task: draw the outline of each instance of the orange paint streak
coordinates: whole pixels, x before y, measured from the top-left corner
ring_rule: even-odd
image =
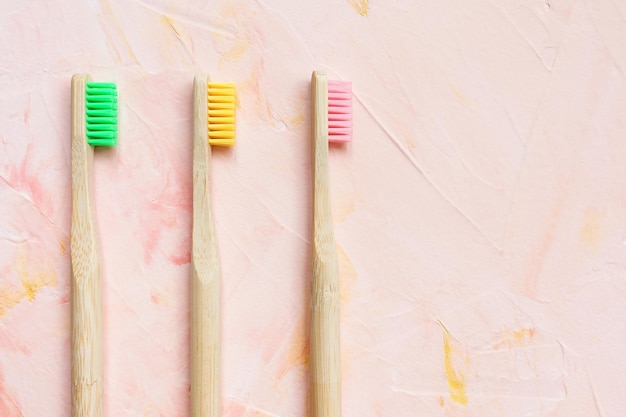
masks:
[[[590,209],[586,211],[581,229],[579,235],[580,242],[586,244],[592,248],[596,248],[601,238],[601,221],[603,214],[600,210],[594,209]]]
[[[17,267],[17,271],[26,293],[26,296],[29,302],[34,301],[35,297],[40,290],[45,287],[53,287],[58,285],[58,278],[55,271],[52,267],[45,267],[44,269],[34,271],[32,270],[29,262],[27,262],[27,257],[24,249],[22,248],[18,254]]]
[[[350,5],[352,6],[354,10],[362,16],[367,16],[369,7],[369,0],[349,0]]]
[[[530,340],[534,337],[535,333],[535,328],[523,328],[516,331],[506,331],[501,334],[501,338],[502,340],[493,346],[493,349],[496,350],[504,348],[510,348],[527,346]]]
[[[468,403],[466,392],[464,369],[467,365],[467,357],[453,346],[456,343],[445,327],[442,327],[443,331],[444,355],[444,367],[448,385],[451,400],[459,404],[464,405]]]
[[[308,335],[305,329],[304,321],[300,321],[294,330],[283,364],[277,369],[277,380],[281,379],[295,368],[303,368],[307,367],[309,362]]]
[[[55,271],[51,266],[47,266],[42,269],[33,269],[32,262],[27,261],[30,257],[27,256],[25,246],[21,246],[16,259],[16,270],[21,282],[21,288],[17,287],[9,287],[0,289],[0,316],[5,316],[9,310],[25,299],[31,302],[35,300],[37,294],[45,287],[54,287],[58,285],[58,278]]]
[[[299,111],[298,114],[290,118],[290,123],[293,125],[291,126],[296,126],[304,123],[305,119],[304,115],[303,113]]]
[[[525,328],[518,331],[513,332],[513,337],[517,345],[521,345],[523,343],[527,342],[527,340],[533,337],[535,333],[535,329],[533,328]]]
[[[353,213],[356,208],[356,202],[352,199],[348,198],[346,199],[341,199],[338,204],[337,209],[333,214],[333,217],[338,224],[345,222],[349,216]]]
[[[68,247],[69,239],[65,238],[64,239],[59,241],[59,248],[61,252],[62,255],[64,256],[68,254]]]
[[[238,5],[228,4],[218,12],[223,22],[223,31],[215,31],[212,35],[216,48],[221,55],[220,64],[239,60],[244,57],[249,50],[253,23],[253,18],[249,12],[249,9]],[[232,36],[226,35],[230,32],[231,28],[238,28],[236,33]]]
[[[265,102],[265,112],[267,116],[267,120],[270,121],[271,125],[275,127],[277,123],[277,118],[276,118],[269,102]]]
[[[36,296],[43,288],[48,287],[55,287],[58,283],[56,275],[53,270],[49,273],[45,272],[39,273],[35,275],[31,275],[26,277],[22,277],[22,282],[25,292],[26,297],[29,302],[33,302]]]
[[[340,302],[344,303],[349,300],[354,283],[356,282],[358,277],[353,265],[344,251],[339,244],[336,245],[338,257],[340,284]]]
[[[453,84],[449,83],[449,85],[452,91],[458,99],[464,102],[466,101],[465,97]]]
[[[7,312],[16,305],[20,303],[24,299],[26,295],[24,291],[20,289],[14,289],[11,288],[7,289],[0,289],[0,316],[6,316]]]

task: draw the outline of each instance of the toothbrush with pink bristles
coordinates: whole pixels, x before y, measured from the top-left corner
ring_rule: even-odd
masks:
[[[329,189],[328,142],[349,142],[352,137],[352,95],[350,82],[328,80],[324,72],[314,71],[312,77],[312,87],[313,111],[312,115],[314,188],[313,209],[313,271],[312,275],[310,349],[311,371],[311,400],[313,417],[339,417],[341,413],[341,380],[339,314],[339,274],[331,211]]]

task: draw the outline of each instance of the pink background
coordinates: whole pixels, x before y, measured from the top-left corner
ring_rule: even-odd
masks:
[[[348,0],[301,2],[287,0],[229,1],[106,0],[85,2],[5,1],[0,5],[0,417],[70,416],[69,230],[70,226],[70,77],[75,72],[90,72],[95,80],[117,82],[120,96],[120,145],[115,149],[98,151],[95,160],[96,205],[102,245],[105,313],[105,415],[119,417],[189,416],[189,295],[191,215],[191,106],[193,73],[206,72],[216,81],[236,81],[239,101],[236,148],[213,152],[213,202],[223,265],[223,395],[225,416],[302,416],[307,414],[307,320],[311,204],[309,82],[312,69],[326,70],[331,77],[354,82],[354,142],[330,151],[333,213],[341,266],[343,402],[344,416],[623,416],[626,329],[626,4],[623,0],[387,1]]]

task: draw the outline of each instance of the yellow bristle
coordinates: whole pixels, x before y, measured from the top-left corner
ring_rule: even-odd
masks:
[[[234,117],[233,112],[232,110],[228,109],[217,110],[213,109],[214,110],[210,109],[208,111],[208,116],[211,117]]]
[[[222,131],[218,130],[213,130],[209,132],[209,139],[234,139],[235,135],[233,130]]]
[[[230,89],[234,91],[235,87],[235,84],[233,83],[225,83],[209,82],[208,84],[208,88],[211,89],[213,88],[218,89]]]
[[[210,144],[213,146],[234,146],[235,144],[235,140],[233,139],[210,139]]]
[[[230,95],[212,95],[214,96],[209,95],[209,102],[212,103],[235,103],[234,96]]]
[[[236,123],[234,117],[230,117],[226,116],[227,117],[217,116],[209,116],[208,123],[211,124],[232,124]]]
[[[208,83],[207,98],[208,120],[207,118],[209,144],[219,146],[233,146],[235,143],[235,106],[236,102],[235,93],[235,85],[231,83]]]
[[[208,109],[211,110],[232,110],[233,115],[234,113],[235,106],[234,102],[232,103],[217,103],[211,102],[209,101],[208,105]]]
[[[234,124],[216,124],[212,125],[209,131],[209,132],[220,131],[235,131],[235,127]]]

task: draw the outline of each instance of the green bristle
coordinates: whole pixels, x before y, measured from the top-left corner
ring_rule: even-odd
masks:
[[[96,95],[108,95],[117,96],[117,92],[116,89],[112,88],[89,88],[88,86],[87,91],[86,89],[87,94]]]
[[[114,132],[118,129],[117,128],[114,124],[109,124],[105,122],[101,122],[103,123],[91,124],[87,123],[87,128],[90,133],[94,132],[105,131],[110,131]]]
[[[90,131],[87,135],[88,139],[116,139],[117,137],[117,133],[113,131]]]
[[[90,139],[88,143],[92,146],[105,146],[109,147],[116,146],[117,144],[117,139]]]
[[[116,112],[112,110],[108,109],[94,110],[87,109],[86,113],[88,118],[93,117],[101,117],[112,118],[116,117]]]
[[[86,106],[87,110],[100,110],[104,109],[117,110],[117,104],[115,103],[87,103]]]
[[[103,94],[99,95],[97,94],[89,93],[88,89],[87,96],[86,95],[88,104],[89,103],[108,102],[115,103],[117,102],[117,98],[111,94]]]
[[[115,89],[117,88],[115,83],[99,82],[87,82],[87,88],[106,88]]]
[[[85,119],[88,125],[93,124],[97,124],[116,125],[117,123],[117,118],[113,117],[107,117],[101,116],[97,117],[89,116]],[[94,127],[95,130],[99,130],[98,129]]]
[[[87,82],[85,94],[86,110],[86,133],[88,144],[92,146],[113,146],[117,145],[117,89],[114,83]]]

